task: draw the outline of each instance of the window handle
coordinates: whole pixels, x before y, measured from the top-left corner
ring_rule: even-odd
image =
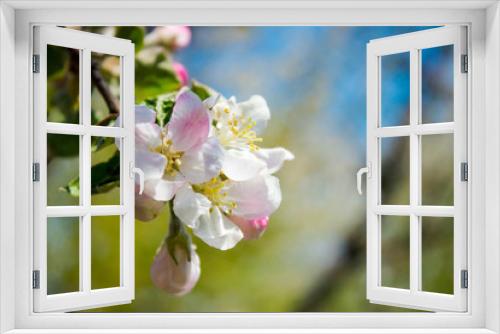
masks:
[[[144,172],[139,168],[135,167],[133,162],[131,162],[130,165],[130,176],[133,180],[135,178],[135,174],[137,174],[139,178],[139,195],[143,195],[142,194],[144,190],[144,177],[145,179]]]
[[[362,178],[363,174],[366,174],[368,179],[369,178],[371,177],[371,171],[370,164],[369,162],[367,167],[364,167],[358,170],[357,175],[357,189],[359,194],[361,195],[363,194],[362,187]]]

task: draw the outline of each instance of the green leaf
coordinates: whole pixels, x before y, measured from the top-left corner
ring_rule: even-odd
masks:
[[[135,51],[136,53],[140,51],[143,47],[144,45],[144,41],[145,31],[144,27],[130,26],[121,26],[116,28],[116,32],[115,36],[121,38],[131,40],[133,44],[134,42],[135,47]]]
[[[139,104],[144,101],[160,95],[177,91],[181,88],[181,84],[173,70],[169,68],[165,60],[155,62],[152,64],[145,64],[137,60],[136,63],[135,89],[136,101]]]
[[[175,103],[175,99],[176,93],[172,93],[164,95],[158,97],[156,107],[156,111],[157,123],[161,126],[159,127],[164,127],[169,121],[171,117]]]
[[[69,57],[69,53],[68,53],[67,49],[60,47],[49,45],[47,47],[47,59],[51,59],[47,63],[47,77],[49,78],[54,75],[65,75],[64,71],[67,71],[67,65]]]
[[[206,99],[212,95],[214,95],[215,92],[207,86],[195,80],[192,80],[192,84],[191,89],[202,101]]]
[[[80,192],[79,191],[79,179],[78,177],[73,179],[68,183],[68,185],[60,189],[67,192],[72,196],[75,197],[79,197]]]
[[[94,194],[107,192],[119,184],[120,178],[120,155],[118,151],[108,161],[97,164],[91,167],[91,193]]]
[[[92,166],[91,171],[91,193],[94,194],[104,193],[109,191],[119,185],[120,179],[120,155],[117,151],[109,160]],[[69,182],[63,189],[71,195],[76,197],[79,196],[79,178],[76,177]]]
[[[49,134],[47,137],[47,146],[49,156],[66,157],[75,156],[79,154],[79,150],[80,144],[79,136],[70,135],[54,134]]]

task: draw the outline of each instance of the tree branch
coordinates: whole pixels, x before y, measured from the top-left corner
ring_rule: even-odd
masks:
[[[293,311],[300,312],[307,312],[320,311],[320,309],[331,296],[334,290],[338,286],[334,282],[341,280],[343,277],[347,278],[351,272],[356,270],[365,261],[366,243],[366,216],[363,214],[354,219],[356,228],[351,231],[347,238],[344,252],[339,259],[336,258],[327,268],[323,274],[319,277],[313,286],[296,306]],[[401,162],[402,158],[409,153],[409,147],[399,140],[389,156],[385,157],[383,163],[382,170],[390,170],[391,173],[382,173],[384,188],[384,193],[392,193],[397,187],[397,181],[401,176],[401,168],[394,169],[394,166],[398,166]],[[407,122],[409,118],[405,118]]]
[[[113,95],[109,87],[100,72],[100,64],[96,61],[92,61],[91,66],[91,78],[92,82],[102,96],[109,110],[110,114],[103,119],[99,121],[98,125],[107,125],[113,120],[117,118],[120,112],[119,103]],[[76,74],[79,74],[79,51],[75,49],[69,49],[70,63],[69,70]]]

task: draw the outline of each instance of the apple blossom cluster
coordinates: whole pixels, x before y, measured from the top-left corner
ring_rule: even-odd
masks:
[[[136,191],[136,218],[143,221],[151,221],[168,204],[170,211],[170,221],[168,235],[158,250],[151,268],[151,277],[156,286],[175,295],[187,294],[194,287],[200,276],[200,260],[188,230],[195,236],[210,246],[220,250],[226,250],[234,247],[243,239],[258,239],[268,227],[270,216],[279,208],[281,201],[280,182],[274,174],[281,168],[284,162],[294,158],[292,153],[282,147],[264,148],[261,137],[271,116],[267,103],[263,97],[256,95],[243,102],[237,102],[235,98],[226,98],[208,88],[201,95],[196,87],[190,87],[187,70],[179,63],[173,62],[173,67],[183,87],[179,90],[159,97],[153,102],[137,105],[135,110],[136,166],[144,172],[144,190],[142,194]],[[145,44],[165,44],[174,49],[187,46],[191,38],[190,28],[169,26],[157,28],[145,38]]]

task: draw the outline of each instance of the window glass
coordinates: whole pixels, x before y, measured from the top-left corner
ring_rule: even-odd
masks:
[[[381,127],[391,126],[404,125],[409,124],[410,87],[410,62],[409,64],[410,55],[408,51],[403,53],[381,56]]]
[[[421,82],[422,123],[448,122],[453,120],[454,87],[453,82],[454,78],[453,63],[453,45],[425,49],[421,50],[421,64],[422,84]]]
[[[381,237],[382,241],[381,258],[382,262],[381,277],[381,285],[387,287],[401,288],[408,289],[410,284],[409,282],[410,260],[410,232],[409,217],[405,216],[381,216]]]
[[[80,121],[79,105],[80,101],[80,86],[79,82],[80,70],[79,50],[51,45],[47,45],[47,121],[52,122],[78,124]]]
[[[55,294],[79,291],[79,254],[80,250],[79,241],[80,217],[60,217],[56,218],[47,218],[47,294]]]

